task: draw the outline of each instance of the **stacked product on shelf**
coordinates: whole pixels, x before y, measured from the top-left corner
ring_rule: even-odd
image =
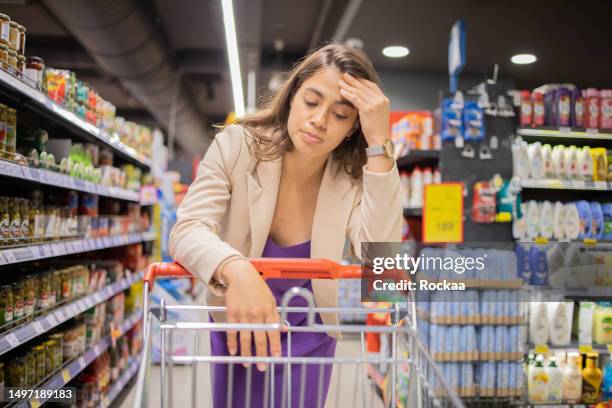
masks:
[[[430,258],[462,258],[483,259],[483,268],[474,267],[450,270],[444,269],[420,269],[416,279],[463,282],[474,290],[423,292],[417,294],[417,325],[422,341],[427,344],[432,357],[441,364],[446,382],[462,397],[494,397],[515,398],[523,395],[522,349],[521,328],[525,321],[522,305],[521,281],[516,274],[516,260],[513,251],[493,249],[449,249],[427,248],[422,251]]]
[[[515,239],[526,240],[533,240],[540,237],[547,239],[564,240],[582,240],[586,239],[605,240],[612,240],[612,203],[608,202],[589,201],[583,200],[565,203],[559,202],[527,200],[521,204],[521,217],[514,220],[513,231]]]
[[[582,90],[571,84],[547,84],[535,89],[531,92],[525,90],[521,92],[520,126],[527,126],[538,127],[542,126],[588,128],[593,129],[612,129],[612,90],[608,89],[599,90],[595,88],[590,88]]]
[[[583,147],[543,144],[539,142],[529,143],[517,138],[512,146],[515,175],[524,180],[539,180],[544,179],[573,180],[606,181],[612,174],[608,172],[608,153],[605,148],[584,146]]]
[[[397,146],[401,147],[400,151],[400,155],[404,155],[413,150],[440,150],[440,136],[434,133],[433,116],[431,112],[425,111],[419,111],[417,112],[408,112],[394,122],[391,126],[391,139]]]
[[[400,172],[402,203],[404,208],[423,208],[423,194],[425,186],[431,184],[437,184],[441,183],[441,174],[439,168],[434,168],[426,167],[421,170],[421,168],[417,166],[411,172],[405,171]]]
[[[2,37],[4,41],[0,42],[0,65],[5,71],[21,80],[27,85],[37,89],[54,101],[95,126],[118,135],[121,142],[135,150],[145,157],[151,157],[152,133],[150,128],[126,120],[121,117],[116,116],[116,107],[111,103],[103,99],[91,86],[77,78],[74,72],[46,67],[42,58],[34,56],[25,57],[26,28],[13,21],[6,14],[0,14],[0,24],[2,24],[2,33],[8,33],[7,38]]]

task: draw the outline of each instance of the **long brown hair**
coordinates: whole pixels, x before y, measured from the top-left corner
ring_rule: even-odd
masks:
[[[268,96],[263,108],[234,122],[245,127],[253,142],[249,144],[252,155],[259,161],[268,161],[277,159],[294,147],[288,133],[288,120],[291,102],[297,91],[306,80],[322,69],[332,67],[343,73],[347,72],[356,78],[363,78],[379,84],[379,79],[368,57],[361,51],[342,44],[328,44],[311,53],[295,65],[280,88],[273,94]],[[365,151],[367,145],[360,126],[356,130],[349,139],[345,139],[333,152],[333,157],[338,163],[338,169],[342,169],[354,179],[362,178],[362,168],[365,164],[367,159]]]

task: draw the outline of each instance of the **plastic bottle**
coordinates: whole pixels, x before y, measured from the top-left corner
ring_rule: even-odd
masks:
[[[421,208],[423,205],[423,175],[421,170],[419,167],[415,167],[411,175],[409,207],[416,208]]]
[[[600,128],[608,129],[612,128],[612,90],[609,89],[600,91],[600,98],[601,96],[600,105]]]
[[[521,98],[520,111],[520,126],[531,126],[533,122],[533,113],[531,95],[529,91],[525,90],[520,93]]]
[[[603,376],[602,395],[602,399],[605,401],[612,399],[612,359],[609,359],[607,363],[605,364],[604,369]]]
[[[572,126],[580,128],[584,127],[584,99],[581,93],[577,90],[574,97],[573,106],[572,114],[573,112]]]
[[[555,96],[555,107],[554,112],[553,125],[558,126],[570,126],[571,122],[571,95],[569,89],[564,87],[561,87],[556,91]]]
[[[561,371],[556,364],[556,360],[552,358],[546,370],[549,382],[548,397],[548,403],[560,404],[562,400],[563,389],[562,376]]]
[[[602,379],[602,372],[597,365],[597,354],[591,353],[587,354],[586,367],[582,370],[583,382],[582,402],[586,404],[594,404],[598,402],[599,403]]]
[[[604,229],[602,239],[605,240],[612,240],[612,203],[605,203],[602,207],[604,225]]]
[[[543,126],[545,122],[545,114],[544,99],[544,95],[540,92],[536,92],[532,94],[533,106],[533,126]]]
[[[563,399],[565,403],[572,404],[576,404],[580,402],[582,397],[582,382],[581,361],[579,353],[568,353],[567,359],[568,361],[566,366],[562,373],[563,377]]]
[[[528,370],[528,398],[531,403],[542,403],[548,401],[549,387],[549,378],[543,363],[544,359],[543,355],[538,355],[535,360],[535,362]]]
[[[584,124],[586,128],[596,128],[599,126],[600,118],[600,96],[598,90],[593,88],[586,89],[585,103],[585,107]]]

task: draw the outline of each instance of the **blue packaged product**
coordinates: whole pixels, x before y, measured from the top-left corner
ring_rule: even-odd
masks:
[[[530,248],[529,254],[530,264],[532,272],[530,282],[531,285],[540,286],[548,286],[548,266],[545,251],[540,249],[535,245]]]
[[[604,224],[603,231],[603,235],[602,240],[612,240],[612,203],[606,203],[602,205],[603,220]]]
[[[434,324],[433,323],[430,327],[429,346],[429,350],[432,355],[438,352],[437,345],[437,339],[441,334],[442,333],[438,333],[438,326]]]
[[[517,275],[520,278],[526,283],[529,283],[531,280],[532,272],[530,259],[528,249],[517,243],[515,250],[516,257]]]
[[[462,110],[452,98],[445,98],[442,103],[441,128],[441,133],[440,133],[442,142],[453,141],[457,137],[462,135],[463,131]]]
[[[481,141],[485,139],[484,116],[484,110],[479,106],[477,101],[467,101],[465,104],[463,114],[463,136],[466,141]]]
[[[604,220],[602,208],[601,204],[597,202],[590,202],[591,218],[591,234],[592,238],[599,240],[603,239],[604,231]]]
[[[495,326],[495,333],[494,335],[495,339],[494,346],[494,350],[492,350],[496,353],[503,353],[505,350],[505,346],[507,341],[506,336],[505,326]]]
[[[581,201],[576,202],[576,207],[578,211],[580,219],[579,239],[591,238],[591,207],[588,202],[584,200],[579,200]]]
[[[510,326],[509,331],[509,337],[507,351],[512,353],[515,352],[519,351],[519,326]]]

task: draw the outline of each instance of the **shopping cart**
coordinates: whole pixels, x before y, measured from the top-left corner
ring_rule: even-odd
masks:
[[[451,407],[460,408],[464,406],[454,390],[448,386],[441,371],[419,339],[417,331],[401,317],[406,317],[406,309],[396,305],[392,308],[316,308],[312,293],[302,287],[295,287],[286,292],[278,309],[287,327],[282,333],[287,343],[287,353],[281,357],[256,357],[197,355],[200,331],[280,330],[280,324],[234,324],[209,322],[207,316],[191,321],[171,321],[169,315],[174,311],[187,311],[205,313],[226,311],[224,307],[203,306],[167,305],[163,298],[159,305],[151,305],[148,294],[157,277],[184,277],[193,279],[193,275],[176,263],[155,263],[148,268],[144,280],[144,342],[136,389],[135,408],[152,407],[148,394],[151,368],[151,339],[153,316],[159,321],[161,337],[160,392],[159,407],[164,408],[173,404],[173,370],[176,364],[191,364],[191,401],[193,407],[213,406],[212,393],[208,392],[204,401],[197,401],[197,390],[204,387],[198,380],[198,366],[204,364],[211,368],[218,364],[225,364],[228,369],[227,393],[224,405],[228,407],[238,406],[233,400],[234,393],[244,393],[244,407],[312,408],[312,402],[304,404],[305,367],[315,365],[319,371],[316,407]],[[250,260],[265,279],[275,278],[292,279],[357,279],[361,277],[360,265],[344,265],[326,260],[265,258]],[[353,355],[328,357],[292,357],[291,336],[306,331],[315,333],[328,332],[341,333],[343,337],[359,340],[359,350]],[[381,326],[358,324],[327,325],[315,322],[316,313],[359,314],[390,313],[392,324]],[[172,355],[172,332],[193,332],[195,355]],[[366,351],[366,336],[377,334],[385,338],[387,353]],[[239,368],[249,362],[244,389],[233,389],[232,375],[234,366]],[[263,400],[252,401],[251,395],[252,379],[255,375],[265,375]],[[291,326],[287,324],[288,313],[307,313],[306,326]],[[332,366],[333,375],[327,398],[323,401],[323,369]],[[287,306],[294,297],[302,297],[306,302],[306,307]],[[264,374],[255,373],[253,365],[263,362],[269,367]],[[348,383],[350,392],[342,391]],[[279,379],[283,385],[278,389]]]

